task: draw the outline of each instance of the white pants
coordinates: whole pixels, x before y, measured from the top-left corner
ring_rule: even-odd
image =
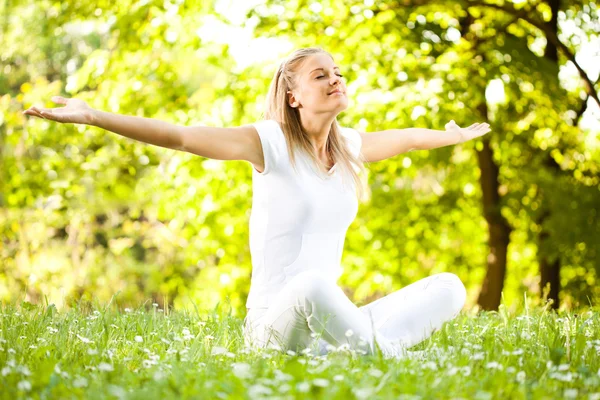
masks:
[[[307,271],[296,276],[284,286],[269,308],[249,308],[243,327],[246,346],[298,351],[308,348],[322,355],[342,345],[366,354],[373,354],[377,345],[385,356],[396,356],[427,338],[445,322],[454,318],[463,308],[466,297],[465,287],[457,276],[451,273],[441,273],[427,277],[362,307],[355,306],[336,283],[323,278],[313,271]]]

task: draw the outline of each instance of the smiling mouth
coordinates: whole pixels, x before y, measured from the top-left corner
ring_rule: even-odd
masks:
[[[339,94],[343,94],[344,92],[337,90],[335,91],[334,91],[328,94],[328,95]]]

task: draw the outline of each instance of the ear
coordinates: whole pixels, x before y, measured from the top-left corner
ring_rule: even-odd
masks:
[[[288,96],[288,103],[291,107],[296,108],[298,107],[300,103],[292,92],[293,91],[289,91],[287,92]]]

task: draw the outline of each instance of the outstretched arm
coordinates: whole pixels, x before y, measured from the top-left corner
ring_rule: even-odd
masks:
[[[44,108],[32,107],[24,111],[25,114],[63,123],[70,123],[85,124],[98,127],[138,141],[163,147],[180,150],[182,145],[181,127],[167,122],[148,118],[110,113],[91,108],[85,101],[74,98],[66,98],[59,96],[55,96],[51,98],[56,103],[65,105],[65,107],[51,108]]]
[[[485,123],[476,123],[466,128],[460,128],[452,119],[445,127],[446,131],[421,128],[394,129],[370,133],[360,133],[362,138],[362,146],[361,150],[366,162],[372,162],[384,160],[413,150],[427,150],[465,142],[488,133],[490,130],[489,124]]]
[[[202,126],[181,126],[155,119],[117,114],[102,111],[91,108],[84,100],[55,96],[51,99],[57,103],[65,105],[65,107],[51,108],[44,108],[32,107],[24,111],[25,114],[63,123],[74,123],[92,125],[144,143],[192,153],[208,158],[223,160],[245,160],[260,168],[265,164],[260,140],[256,130],[251,124],[239,127],[225,128]]]

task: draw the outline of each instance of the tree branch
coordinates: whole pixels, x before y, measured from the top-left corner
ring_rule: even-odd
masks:
[[[467,0],[467,4],[473,6],[477,6],[494,9],[505,12],[525,21],[541,30],[545,35],[546,39],[556,46],[566,57],[570,61],[574,64],[585,84],[586,91],[597,103],[600,108],[600,99],[594,85],[586,73],[575,59],[575,56],[567,46],[561,42],[556,34],[547,23],[531,16],[524,10],[517,9],[509,3],[505,3],[501,5],[497,4],[486,3],[480,0]]]

